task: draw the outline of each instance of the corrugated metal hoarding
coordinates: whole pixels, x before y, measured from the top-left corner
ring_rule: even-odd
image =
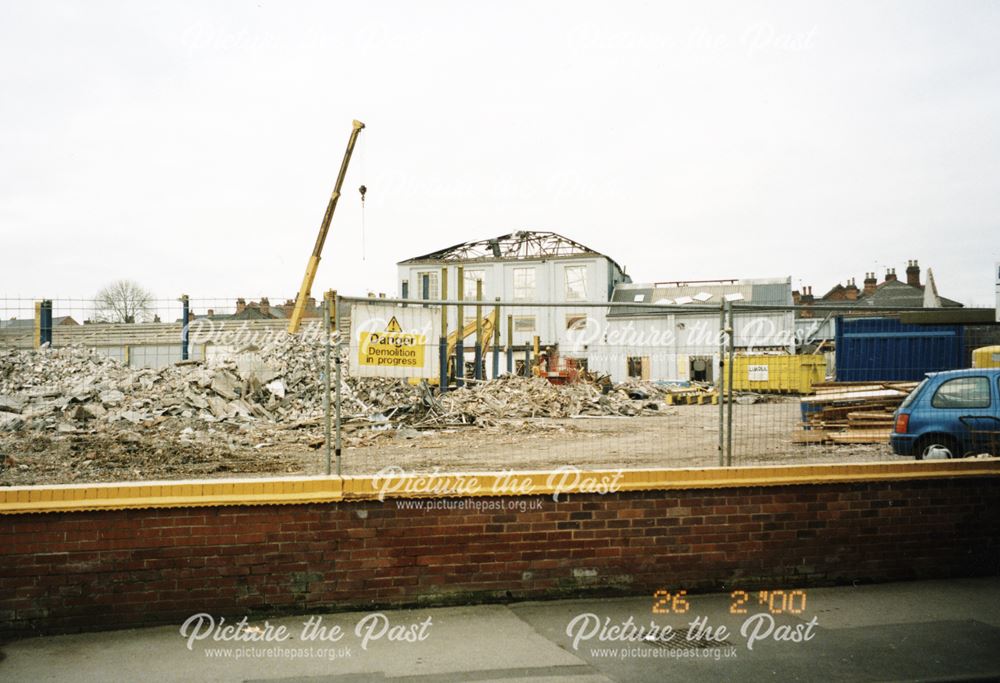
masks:
[[[836,336],[836,380],[841,381],[883,381],[888,380],[911,381],[922,379],[926,373],[955,369],[965,367],[964,356],[963,325],[926,325],[904,324],[893,318],[864,318],[858,319],[838,318]]]

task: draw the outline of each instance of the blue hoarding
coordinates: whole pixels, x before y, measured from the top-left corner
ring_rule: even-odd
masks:
[[[838,317],[836,333],[836,377],[838,381],[921,380],[926,373],[963,368],[963,325],[926,325],[904,324],[893,318],[866,318],[854,319]]]

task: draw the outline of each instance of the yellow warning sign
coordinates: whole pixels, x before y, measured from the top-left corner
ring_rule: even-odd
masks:
[[[384,332],[360,332],[358,342],[358,364],[364,366],[410,368],[420,368],[424,366],[424,355],[426,343],[426,335],[404,332],[394,315],[388,323]]]
[[[434,336],[436,322],[441,309],[360,302],[351,304],[351,331],[349,371],[356,377],[430,378],[439,376],[439,354]]]

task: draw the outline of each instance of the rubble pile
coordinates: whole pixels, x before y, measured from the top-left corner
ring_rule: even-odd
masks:
[[[134,369],[82,347],[33,350],[0,349],[0,431],[38,430],[69,434],[82,430],[131,431],[178,426],[181,437],[194,438],[201,432],[234,433],[268,425],[282,429],[318,425],[323,415],[323,349],[308,345],[295,336],[283,336],[265,345],[217,360],[181,362],[161,369]],[[633,416],[658,409],[656,397],[648,393],[637,397],[634,388],[604,390],[588,382],[557,387],[543,379],[509,377],[483,382],[469,382],[470,386],[435,396],[426,385],[413,385],[397,380],[349,377],[345,372],[342,388],[342,417],[347,421],[414,427],[479,424],[486,425],[513,418],[596,416]]]
[[[635,416],[647,411],[658,411],[659,405],[654,401],[635,402],[624,389],[614,389],[605,393],[595,384],[583,383],[555,385],[542,378],[503,377],[498,379],[474,384],[470,387],[446,393],[433,408],[432,415],[435,422],[450,422],[489,424],[500,420],[516,418],[561,418],[585,416]]]
[[[262,419],[275,422],[281,413],[308,413],[315,401],[304,401],[288,389],[305,379],[290,373],[287,379],[278,379],[270,368],[243,373],[233,360],[217,364],[183,363],[158,370],[129,368],[86,349],[70,347],[33,352],[14,350],[0,351],[0,404],[0,429],[13,431],[22,427],[70,432],[85,426],[119,426],[157,423],[171,417],[196,420],[204,424]]]
[[[227,475],[302,472],[305,456],[324,444],[324,348],[295,336],[283,335],[266,343],[229,356],[203,361],[184,361],[159,369],[132,368],[83,346],[27,350],[0,348],[0,485],[77,481],[106,481]],[[350,377],[344,364],[341,407],[343,447],[414,448],[438,437],[460,444],[471,426],[476,434],[493,433],[517,439],[575,432],[577,428],[547,419],[651,415],[670,412],[655,389],[619,388],[583,382],[556,386],[543,379],[514,377],[478,382],[441,394],[426,384],[411,384],[401,380]]]

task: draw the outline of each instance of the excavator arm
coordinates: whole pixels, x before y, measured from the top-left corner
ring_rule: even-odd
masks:
[[[476,333],[477,324],[477,320],[472,320],[463,327],[460,332],[458,329],[450,333],[446,340],[447,357],[449,361],[455,352],[460,333],[463,340]],[[496,323],[494,311],[490,313],[482,318],[482,327],[484,342],[483,350],[482,352],[484,357],[492,347],[492,343],[494,327]],[[427,380],[428,384],[435,386],[441,382],[436,378]],[[410,384],[418,384],[421,380],[412,377],[409,381]]]
[[[491,312],[482,318],[482,326],[484,342],[483,351],[484,356],[491,347],[495,322],[495,317],[493,312]],[[449,359],[454,352],[458,339],[459,331],[457,330],[449,334],[447,341],[447,351]],[[477,320],[472,320],[463,327],[461,331],[461,337],[463,340],[476,333],[477,325]]]

